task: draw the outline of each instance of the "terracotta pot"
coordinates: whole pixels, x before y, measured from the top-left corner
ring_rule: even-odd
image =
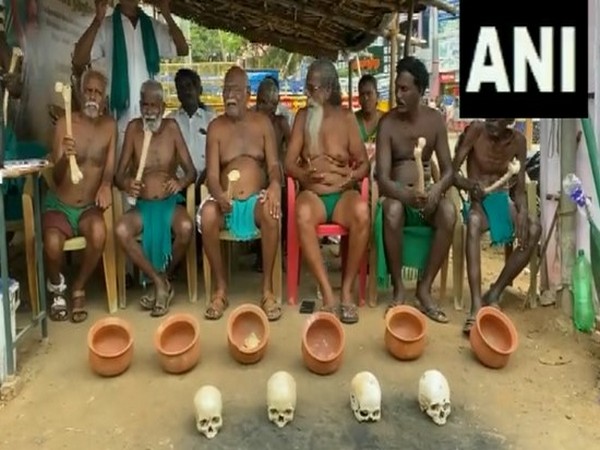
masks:
[[[410,360],[414,360],[420,357],[424,351],[426,342],[427,324],[425,316],[417,309],[411,306],[405,305],[399,305],[390,309],[387,313],[385,319],[386,328],[385,331],[385,345],[390,354],[397,359],[406,361]]]
[[[189,314],[180,313],[171,315],[161,322],[154,335],[154,343],[158,356],[160,364],[164,371],[169,373],[176,374],[187,372],[197,365],[200,359],[200,351],[199,324],[195,317]]]
[[[328,375],[337,371],[341,365],[345,346],[345,332],[338,318],[333,314],[326,312],[315,312],[307,321],[304,328],[301,347],[303,359],[306,366],[311,372],[321,375]]]
[[[266,351],[270,335],[270,331],[268,318],[263,310],[259,307],[253,304],[245,304],[236,308],[228,317],[227,328],[228,345],[231,356],[238,362],[242,364],[252,364],[256,363],[262,359]]]
[[[117,317],[106,317],[97,321],[90,327],[87,338],[88,350],[88,358],[91,369],[99,375],[108,377],[119,375],[126,371],[129,367],[132,361],[133,355],[133,335],[131,327],[127,321]]]
[[[493,307],[483,307],[479,311],[476,317],[476,322],[470,333],[470,343],[473,352],[482,364],[490,368],[498,369],[504,367],[508,362],[510,355],[518,348],[518,335],[516,329],[510,319],[498,309]]]

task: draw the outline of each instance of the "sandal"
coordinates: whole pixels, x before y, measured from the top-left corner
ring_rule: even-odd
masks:
[[[334,305],[327,305],[323,304],[319,309],[320,312],[324,312],[332,314],[336,316],[337,318],[338,314],[338,308]]]
[[[72,292],[72,302],[71,321],[74,323],[80,323],[86,320],[88,316],[88,312],[84,307],[86,295],[84,290],[76,290]]]
[[[206,310],[204,315],[206,320],[216,320],[220,319],[223,315],[224,311],[228,308],[228,302],[226,296],[222,294],[215,294],[212,298],[209,305]]]
[[[281,305],[277,302],[273,294],[265,294],[261,302],[261,307],[266,314],[269,321],[277,321],[281,317],[282,313]]]
[[[358,312],[358,308],[356,304],[352,303],[341,303],[340,314],[340,322],[347,324],[353,324],[358,322],[359,320]]]
[[[468,337],[470,334],[471,329],[472,329],[476,322],[476,320],[474,316],[473,315],[469,315],[466,320],[462,331],[464,335]]]
[[[170,282],[165,278],[166,287],[166,291],[159,291],[156,288],[156,300],[154,305],[150,313],[150,317],[161,317],[168,313],[169,308],[172,300],[174,296],[174,290]]]
[[[151,310],[155,307],[156,301],[155,294],[151,293],[146,293],[141,296],[141,297],[139,301],[140,306],[145,310]]]
[[[66,298],[59,294],[55,294],[52,299],[52,304],[49,312],[49,316],[52,321],[60,322],[68,320],[69,316]]]
[[[423,305],[419,304],[417,308],[430,319],[436,322],[444,324],[449,322],[449,320],[444,312],[440,308],[436,306],[432,307],[426,307]]]
[[[397,306],[403,305],[405,304],[404,301],[398,300],[394,300],[390,302],[386,308],[384,313],[384,317],[388,315],[386,314],[393,308]]]

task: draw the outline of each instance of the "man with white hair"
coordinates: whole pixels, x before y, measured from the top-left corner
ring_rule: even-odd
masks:
[[[296,220],[302,253],[318,283],[323,297],[323,311],[338,312],[333,292],[321,255],[315,227],[325,223],[337,223],[349,230],[349,251],[341,288],[341,306],[339,314],[340,320],[345,323],[356,323],[358,319],[358,310],[353,298],[353,286],[367,248],[370,230],[370,216],[368,204],[361,198],[356,186],[363,178],[369,175],[370,167],[366,150],[361,138],[357,121],[352,111],[341,106],[341,92],[338,75],[334,64],[327,60],[316,60],[309,68],[306,80],[306,90],[308,98],[308,106],[300,110],[296,116],[286,156],[285,165],[286,172],[300,183],[301,191],[296,200]]]
[[[105,102],[106,78],[99,72],[91,70],[84,73],[81,82],[81,97],[83,101],[81,111],[73,112],[72,121],[73,138],[66,135],[66,122],[64,116],[57,121],[52,151],[50,158],[54,164],[53,175],[55,190],[47,193],[42,223],[47,276],[47,287],[52,296],[50,319],[60,321],[68,319],[68,309],[65,297],[67,286],[61,271],[64,261],[64,241],[80,234],[87,240],[79,272],[72,285],[71,296],[71,321],[80,322],[87,318],[85,307],[85,285],[95,269],[104,249],[106,232],[102,211],[110,206],[115,157],[116,125],[113,118],[101,114]],[[78,184],[73,184],[69,172],[69,158],[73,154],[84,177]]]
[[[164,316],[168,311],[174,292],[169,280],[174,270],[185,255],[192,236],[193,223],[182,203],[186,201],[180,193],[196,180],[197,173],[178,125],[174,119],[164,118],[164,94],[161,84],[153,80],[142,83],[140,106],[142,117],[131,121],[126,130],[125,139],[115,178],[116,185],[136,201],[135,207],[124,214],[116,227],[117,240],[133,263],[154,283],[154,295],[144,295],[140,301],[142,307],[151,311],[152,317]],[[145,131],[150,131],[152,135],[141,179],[137,180],[132,174],[137,173],[141,158]],[[179,178],[176,173],[181,164],[184,174]],[[141,232],[142,238],[141,246],[136,239]]]

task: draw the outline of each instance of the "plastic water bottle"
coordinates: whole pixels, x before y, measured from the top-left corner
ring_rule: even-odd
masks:
[[[576,329],[582,332],[589,333],[593,331],[595,327],[595,313],[593,299],[591,265],[583,250],[579,250],[577,256],[572,272],[573,300],[573,321]]]
[[[564,193],[577,205],[579,212],[585,216],[589,220],[597,227],[600,227],[600,211],[598,207],[592,203],[585,193],[581,180],[576,175],[571,173],[565,176],[562,184]]]

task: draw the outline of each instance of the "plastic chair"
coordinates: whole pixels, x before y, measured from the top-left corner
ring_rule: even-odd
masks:
[[[274,265],[273,274],[273,288],[275,297],[280,305],[282,302],[282,256],[281,233]],[[229,280],[231,280],[231,256],[231,243],[238,242],[227,230],[221,230],[219,237],[220,241],[225,244],[224,261],[224,265],[227,270]],[[206,301],[206,306],[209,306],[212,294],[212,270],[203,246],[203,266]],[[207,199],[210,195],[206,186],[202,184],[201,189],[201,199]],[[261,239],[260,230],[256,240]]]
[[[288,305],[297,305],[300,274],[300,264],[301,252],[300,245],[297,233],[295,209],[296,191],[295,181],[291,177],[287,177],[287,184],[288,216],[287,227],[288,232],[287,237],[287,281]],[[344,227],[340,225],[332,223],[322,224],[317,226],[317,237],[338,236],[342,237],[340,246],[342,261],[342,275],[345,270],[346,259],[348,251],[348,237],[349,231]],[[366,251],[359,272],[359,307],[365,304],[367,289],[367,269],[368,253]],[[369,178],[364,178],[361,183],[361,198],[368,203],[369,195]]]
[[[192,231],[192,237],[186,255],[186,265],[189,301],[193,303],[197,301],[197,291],[198,279],[197,270],[196,233]],[[117,245],[116,259],[117,261],[118,288],[119,308],[126,308],[126,253]],[[186,208],[191,220],[194,221],[195,205],[195,186],[192,182],[188,187],[186,191]],[[115,188],[113,192],[113,198],[115,213],[115,222],[116,224],[124,213],[123,202],[123,194]],[[141,235],[136,238],[141,241]]]

